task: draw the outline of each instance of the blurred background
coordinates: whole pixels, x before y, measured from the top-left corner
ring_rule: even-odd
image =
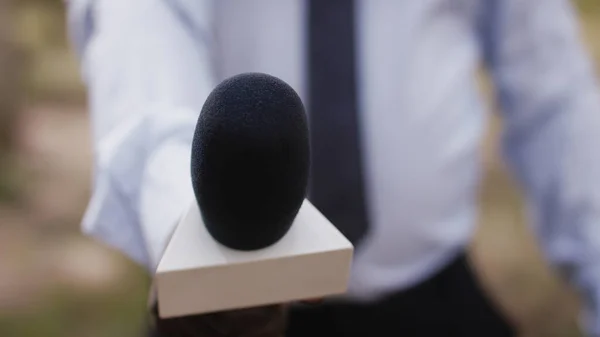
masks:
[[[79,234],[79,223],[89,196],[91,158],[84,90],[80,80],[77,61],[71,51],[65,32],[65,15],[62,0],[0,0],[0,337],[139,337],[145,316],[146,294],[149,281],[143,271],[113,251]],[[481,191],[481,210],[480,231],[471,252],[485,283],[505,309],[523,326],[523,337],[546,336],[580,337],[575,322],[577,300],[573,292],[560,281],[546,265],[524,220],[520,195],[497,157],[497,135],[502,126],[498,120],[492,120],[482,150],[485,154],[486,175]],[[600,70],[600,0],[574,0],[580,10],[583,36]],[[488,86],[482,75],[482,86]]]

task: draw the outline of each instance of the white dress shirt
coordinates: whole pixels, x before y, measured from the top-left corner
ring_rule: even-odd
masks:
[[[366,300],[415,284],[439,270],[471,241],[477,216],[476,194],[481,171],[479,146],[488,116],[476,82],[475,72],[483,62],[492,74],[505,119],[504,154],[524,188],[534,214],[533,226],[547,256],[583,293],[586,299],[587,330],[600,337],[600,226],[600,99],[593,69],[580,40],[576,17],[569,0],[358,0],[359,101],[364,142],[370,230],[355,257],[348,296]],[[95,154],[94,191],[82,225],[85,232],[118,249],[151,271],[156,267],[167,238],[185,207],[193,200],[189,169],[191,137],[204,99],[215,85],[231,75],[251,71],[265,72],[285,80],[305,99],[304,2],[300,0],[69,0],[69,25],[72,39],[81,59],[84,78],[88,84]]]

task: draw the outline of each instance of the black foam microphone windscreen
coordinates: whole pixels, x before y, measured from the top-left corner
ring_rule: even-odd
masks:
[[[310,148],[307,116],[301,98],[287,83],[270,75],[258,73],[246,73],[229,78],[217,86],[209,95],[200,113],[193,140],[191,159],[191,174],[194,193],[206,227],[215,240],[228,247],[239,250],[252,250],[264,248],[277,242],[288,232],[306,195],[309,171]]]

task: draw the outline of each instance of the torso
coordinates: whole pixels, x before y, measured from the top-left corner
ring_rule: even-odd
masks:
[[[473,0],[428,0],[396,1],[358,0],[359,39],[360,103],[364,138],[365,158],[371,226],[369,233],[357,251],[349,295],[370,296],[409,286],[437,270],[471,239],[476,213],[475,193],[480,162],[478,148],[485,122],[485,114],[476,83],[475,75],[479,62],[479,46],[476,34],[476,7]],[[216,21],[212,32],[216,78],[220,80],[241,72],[255,71],[268,73],[286,80],[306,101],[304,42],[304,0],[263,0],[257,1],[221,0],[214,3]]]

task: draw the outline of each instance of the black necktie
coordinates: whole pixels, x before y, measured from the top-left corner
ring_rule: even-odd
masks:
[[[363,237],[367,229],[367,218],[364,191],[358,120],[357,101],[354,27],[354,0],[308,0],[308,41],[309,89],[308,106],[311,136],[311,180],[309,190],[309,200],[355,245]]]

